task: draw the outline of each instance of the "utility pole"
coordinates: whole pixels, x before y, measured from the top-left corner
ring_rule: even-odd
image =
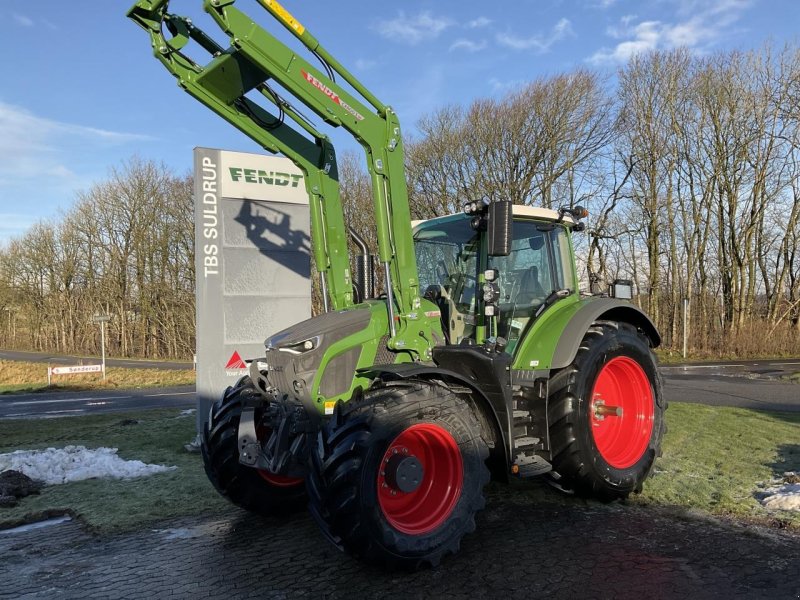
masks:
[[[104,381],[106,378],[105,349],[105,324],[110,320],[110,316],[106,315],[95,314],[92,318],[92,322],[100,324],[101,330],[101,345],[102,367],[102,377]]]
[[[689,298],[684,296],[683,303],[683,358],[686,359],[687,355],[687,320],[689,304]]]

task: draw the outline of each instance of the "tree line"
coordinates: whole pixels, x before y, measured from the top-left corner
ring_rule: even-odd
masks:
[[[684,318],[688,319],[691,351],[709,355],[799,352],[800,344],[800,50],[794,47],[695,56],[685,49],[636,55],[611,80],[587,68],[539,78],[498,98],[481,98],[466,106],[444,106],[419,120],[416,137],[406,140],[407,171],[412,217],[424,219],[460,210],[465,201],[485,197],[553,208],[582,204],[589,209],[587,233],[575,236],[585,288],[600,288],[614,279],[632,279],[636,302],[646,309],[663,333],[666,347],[679,348]],[[0,250],[0,326],[5,344],[51,351],[87,352],[96,350],[97,327],[90,322],[93,313],[111,313],[112,353],[153,357],[190,357],[194,349],[193,237],[191,181],[145,160],[135,159],[111,173],[109,180],[79,194],[75,206],[59,220],[38,224]],[[375,234],[369,182],[360,156],[343,154],[339,171],[347,221],[369,241]]]
[[[95,314],[112,316],[106,327],[107,349],[112,355],[151,357],[191,357],[194,351],[194,237],[191,178],[174,175],[166,167],[134,157],[120,168],[111,169],[109,179],[79,193],[73,207],[59,218],[40,222],[0,250],[0,315],[3,319],[3,346],[62,353],[99,353],[100,327],[91,321]]]

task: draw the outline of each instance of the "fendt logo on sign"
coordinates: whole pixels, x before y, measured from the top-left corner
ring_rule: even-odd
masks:
[[[232,167],[228,168],[232,182],[243,182],[248,183],[266,185],[298,187],[299,183],[302,179],[302,175],[277,172],[246,168]]]

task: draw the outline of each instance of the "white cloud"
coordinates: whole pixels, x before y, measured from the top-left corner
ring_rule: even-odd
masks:
[[[483,50],[487,47],[487,40],[482,40],[478,42],[466,39],[458,39],[449,46],[449,52],[458,51],[462,50],[471,53]]]
[[[151,136],[134,133],[121,132],[57,121],[38,116],[27,109],[0,101],[0,169],[6,169],[9,163],[28,153],[44,153],[57,149],[59,139],[68,138],[83,138],[84,140],[116,145],[137,141],[153,140]]]
[[[619,1],[617,0],[591,0],[588,5],[591,8],[595,8],[603,10],[609,9]]]
[[[34,21],[30,18],[24,15],[17,13],[12,13],[12,17],[16,23],[22,26],[27,27],[31,27],[34,25]]]
[[[355,61],[355,66],[357,70],[361,71],[365,71],[371,69],[378,63],[374,60],[360,58]]]
[[[81,163],[82,153],[76,153],[76,148],[109,148],[135,142],[149,141],[155,138],[140,134],[120,132],[57,121],[39,116],[24,108],[0,101],[0,204],[7,210],[6,201],[22,191],[37,189],[43,194],[57,190],[66,193],[86,184],[86,174],[78,175],[75,171],[82,171],[75,166]],[[0,240],[8,230],[18,230],[19,226],[13,222],[0,230]]]
[[[750,0],[715,0],[711,3],[694,0],[674,0],[670,3],[677,3],[677,12],[691,17],[679,22],[669,23],[658,20],[647,20],[635,23],[635,15],[622,16],[618,24],[608,28],[605,34],[616,40],[622,40],[613,47],[603,47],[588,58],[588,62],[598,65],[604,64],[623,63],[637,53],[660,49],[670,49],[682,46],[699,51],[709,48],[719,39],[726,34],[728,28],[740,18],[742,11],[750,5]]]
[[[519,89],[525,84],[525,80],[517,79],[502,81],[496,78],[490,78],[488,82],[490,88],[493,94],[504,94]]]
[[[486,17],[482,16],[467,22],[466,27],[470,29],[482,28],[487,26],[491,24],[492,20]]]
[[[373,27],[380,35],[390,40],[411,45],[415,45],[425,40],[435,39],[446,29],[455,23],[447,17],[436,17],[428,11],[424,11],[414,16],[407,16],[404,11],[399,11],[398,16],[392,19],[377,21]]]
[[[532,49],[539,53],[544,53],[548,51],[552,45],[568,36],[574,35],[570,20],[563,18],[546,34],[539,34],[526,38],[520,37],[510,33],[499,34],[495,37],[499,44],[516,50],[527,50]]]

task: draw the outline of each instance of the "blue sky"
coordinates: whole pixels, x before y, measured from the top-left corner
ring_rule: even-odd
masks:
[[[700,55],[723,49],[760,47],[767,39],[778,45],[799,40],[800,4],[797,0],[531,0],[485,2],[459,1],[384,3],[341,0],[337,3],[284,0],[283,4],[344,64],[349,67],[377,96],[397,109],[407,134],[413,134],[417,118],[447,103],[467,104],[476,97],[499,96],[526,81],[578,67],[591,67],[611,73],[635,51],[687,46]],[[189,173],[195,145],[256,152],[257,146],[177,88],[171,77],[152,56],[146,34],[123,16],[131,3],[108,0],[0,0],[0,197],[0,244],[38,220],[70,208],[77,192],[106,177],[109,168],[134,155],[163,162],[180,173]],[[172,0],[171,11],[192,16],[201,27],[217,34],[214,26],[202,13],[200,0]],[[252,0],[239,0],[236,6],[257,17],[264,11]],[[332,135],[340,150],[354,147],[345,134]],[[265,12],[261,24],[273,25]]]

